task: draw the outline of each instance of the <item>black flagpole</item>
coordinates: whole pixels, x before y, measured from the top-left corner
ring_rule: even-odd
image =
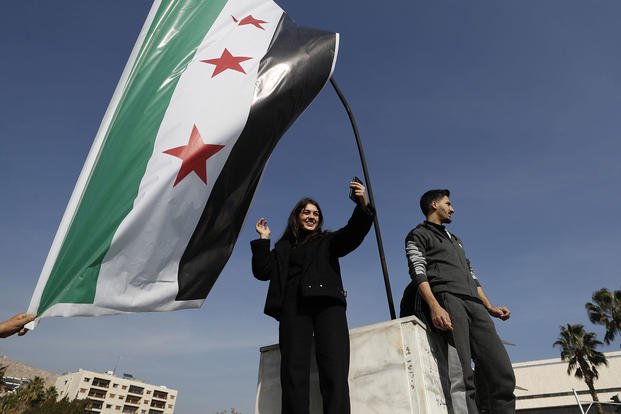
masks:
[[[375,206],[371,183],[369,176],[364,153],[358,129],[352,112],[344,96],[333,77],[331,77],[330,81],[339,98],[344,106],[347,113],[354,132],[359,153],[369,198],[371,205]],[[385,258],[377,213],[374,218],[374,226],[380,259],[389,308],[391,319],[396,319],[395,311],[388,273]]]

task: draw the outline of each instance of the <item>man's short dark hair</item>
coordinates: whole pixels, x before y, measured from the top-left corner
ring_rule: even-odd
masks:
[[[451,192],[447,189],[433,189],[426,192],[421,196],[420,201],[420,208],[426,218],[431,211],[431,204],[435,201],[441,200],[444,196],[449,197]]]

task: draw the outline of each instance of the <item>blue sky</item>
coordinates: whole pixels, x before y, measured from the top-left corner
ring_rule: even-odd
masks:
[[[317,0],[311,3],[288,0],[278,2],[299,23],[342,33],[335,76],[351,104],[364,140],[396,306],[409,279],[402,246],[406,233],[422,219],[418,206],[419,195],[430,187],[450,187],[456,212],[450,229],[461,237],[491,301],[511,307],[513,318],[497,326],[502,337],[517,345],[508,349],[514,362],[555,357],[560,353],[552,347],[561,324],[578,322],[602,336],[602,329],[587,322],[584,307],[592,292],[602,287],[619,289],[618,253],[621,240],[619,213],[620,152],[621,56],[619,49],[621,3],[613,0],[590,2],[562,0],[507,2],[485,1],[398,2],[398,7],[384,9],[372,2]],[[353,136],[343,109],[329,84],[283,139],[274,152],[231,259],[201,310],[91,318],[49,318],[25,337],[0,342],[0,354],[58,373],[82,368],[102,371],[114,368],[151,382],[179,389],[178,414],[201,414],[234,407],[246,414],[253,412],[259,347],[277,341],[277,323],[262,314],[267,286],[251,277],[248,241],[254,238],[253,222],[260,216],[268,217],[274,235],[282,233],[289,209],[303,195],[319,199],[329,228],[336,229],[346,221],[352,207],[347,197],[347,180],[362,173]],[[25,309],[84,160],[151,3],[135,0],[40,2],[25,0],[5,4],[0,20],[0,168],[2,199],[0,206],[0,318]],[[348,316],[351,328],[389,319],[374,236],[370,234],[362,246],[341,262],[348,295]],[[604,349],[617,351],[619,342]]]

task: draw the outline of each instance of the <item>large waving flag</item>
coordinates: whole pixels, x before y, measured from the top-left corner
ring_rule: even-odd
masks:
[[[338,46],[338,34],[299,27],[271,0],[156,0],[151,10],[100,127],[47,258],[28,310],[39,317],[106,314],[145,311],[162,311],[201,306],[230,255],[264,167],[279,138],[319,92],[332,73]]]

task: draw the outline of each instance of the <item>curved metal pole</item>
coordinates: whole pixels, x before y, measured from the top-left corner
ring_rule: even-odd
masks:
[[[330,81],[334,89],[346,110],[353,129],[360,157],[365,180],[371,205],[375,206],[372,188],[369,176],[364,153],[359,133],[353,114],[344,96],[333,77],[331,76]],[[396,319],[395,311],[388,273],[385,258],[377,213],[374,218],[374,226],[384,281],[391,319]]]

